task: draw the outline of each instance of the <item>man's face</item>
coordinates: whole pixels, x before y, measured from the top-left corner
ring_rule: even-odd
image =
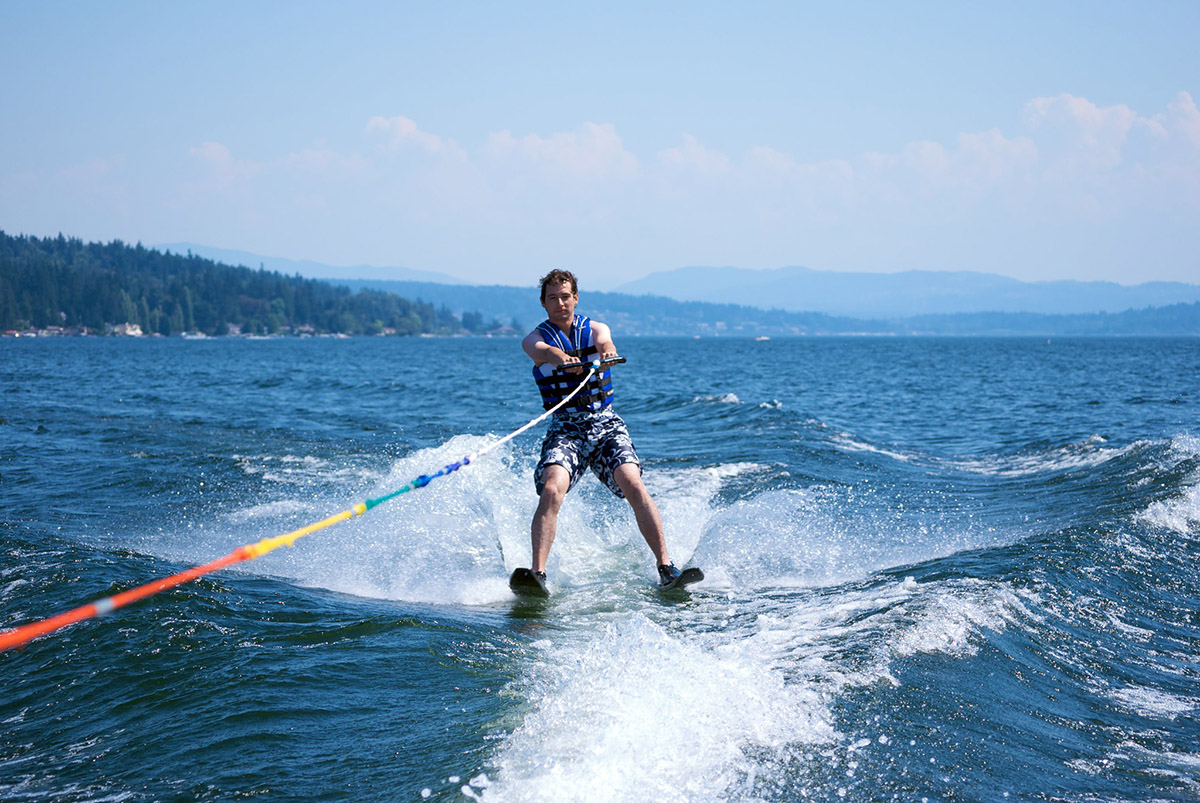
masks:
[[[571,289],[571,284],[567,281],[547,284],[542,302],[550,320],[564,329],[570,326],[573,320],[578,297]]]

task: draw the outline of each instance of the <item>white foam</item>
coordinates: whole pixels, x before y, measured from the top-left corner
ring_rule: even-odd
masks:
[[[907,578],[863,589],[843,589],[833,601],[823,596],[815,596],[810,603],[801,604],[790,598],[784,607],[760,613],[755,617],[752,641],[782,668],[799,669],[821,679],[822,687],[836,692],[847,686],[869,686],[882,681],[892,683],[891,661],[921,653],[964,657],[975,654],[987,631],[1000,632],[1024,618],[1034,619],[1021,594],[1005,583],[966,579],[921,584]],[[850,672],[834,656],[848,645],[858,645],[874,657]]]
[[[1122,447],[1103,447],[1107,440],[1098,435],[1093,435],[1085,440],[1027,454],[993,455],[975,458],[960,458],[937,461],[947,466],[964,472],[1003,477],[1015,477],[1095,467],[1121,456],[1133,449],[1142,446],[1145,442],[1138,442]]]
[[[1173,498],[1152,503],[1138,518],[1155,527],[1166,529],[1183,536],[1200,537],[1200,483],[1185,489],[1180,495]]]
[[[502,448],[459,471],[433,481],[438,487],[419,488],[400,495],[363,516],[339,525],[336,535],[317,534],[299,541],[296,549],[274,553],[262,559],[264,571],[290,576],[304,583],[353,594],[423,602],[477,604],[511,598],[506,583],[507,572],[519,565],[528,565],[528,521],[532,514],[532,493],[505,464],[512,456]],[[396,461],[370,495],[382,495],[488,444],[492,439],[479,436],[458,436],[438,448],[423,450]]]
[[[1150,629],[1136,626],[1124,621],[1117,613],[1107,610],[1105,614],[1110,624],[1127,636],[1142,642],[1148,641],[1154,636],[1154,632]]]
[[[1133,767],[1138,772],[1178,780],[1189,793],[1189,799],[1193,799],[1200,790],[1200,754],[1193,752],[1186,752],[1177,748],[1168,750],[1154,750],[1134,741],[1122,741],[1109,752],[1104,761],[1105,768],[1109,770],[1113,767]]]
[[[1188,478],[1188,484],[1178,496],[1153,503],[1137,518],[1149,525],[1171,531],[1177,534],[1194,538],[1200,537],[1200,471]],[[1182,435],[1172,438],[1170,459],[1174,463],[1193,459],[1200,455],[1200,437],[1188,435]]]
[[[350,480],[375,481],[380,477],[376,472],[362,466],[338,464],[312,455],[301,456],[288,454],[282,455],[247,455],[233,454],[232,458],[243,472],[252,476],[258,476],[267,481],[283,484],[304,486],[316,483],[327,484],[333,482]]]
[[[877,571],[996,543],[999,536],[988,528],[975,527],[959,518],[947,519],[934,511],[908,509],[868,490],[816,486],[811,488],[768,491],[713,513],[696,550],[695,561],[707,568],[725,568],[741,586],[757,588],[826,586],[864,578]]]
[[[876,446],[857,439],[845,432],[835,432],[832,436],[831,441],[834,446],[850,452],[864,452],[878,454],[903,462],[913,462],[919,457],[911,453],[905,453]]]
[[[681,567],[692,557],[702,536],[716,512],[711,502],[729,480],[763,470],[763,466],[754,463],[740,462],[707,467],[696,467],[684,469],[647,471],[644,477],[647,487],[661,512],[672,560]]]
[[[535,500],[529,470],[515,471],[509,466],[514,456],[504,447],[458,471],[435,480],[430,487],[414,489],[372,509],[369,513],[302,537],[290,548],[279,548],[240,570],[291,579],[300,584],[363,596],[437,603],[482,604],[512,598],[506,584],[507,573],[518,565],[529,565],[528,525]],[[207,522],[185,522],[187,537],[152,540],[154,551],[181,562],[198,563],[262,538],[275,536],[329,517],[366,498],[379,497],[404,486],[420,474],[430,474],[494,441],[490,436],[459,436],[436,448],[421,450],[393,462],[385,474],[369,471],[377,480],[365,489],[358,478],[344,478],[335,495],[326,490],[305,501],[296,499],[264,503],[227,514],[219,527]]]
[[[1138,442],[1122,447],[1105,447],[1106,439],[1094,434],[1083,441],[1023,454],[991,455],[945,458],[914,452],[886,448],[866,442],[846,432],[833,431],[830,437],[832,445],[845,451],[879,454],[901,462],[924,464],[970,473],[1001,477],[1019,477],[1099,466],[1145,443]]]
[[[19,578],[15,580],[7,582],[0,586],[0,599],[4,599],[10,596],[12,592],[21,587],[29,584],[29,580],[23,578]]]
[[[481,794],[483,800],[532,800],[754,799],[771,784],[771,773],[802,756],[819,755],[852,769],[865,751],[890,749],[891,736],[869,730],[845,733],[834,727],[833,702],[849,690],[897,683],[892,664],[919,652],[962,657],[973,653],[988,631],[1012,626],[1026,611],[1020,595],[1005,583],[961,580],[920,583],[908,578],[841,589],[831,599],[826,591],[740,598],[705,597],[702,604],[673,608],[665,621],[687,637],[680,637],[635,611],[603,624],[590,615],[581,621],[565,618],[554,637],[529,644],[525,675],[506,691],[526,702],[522,723],[498,741],[487,767],[490,784]]]
[[[691,404],[704,403],[728,404],[737,405],[742,404],[740,398],[735,394],[731,392],[725,394],[697,396],[691,400]]]
[[[1149,687],[1132,685],[1110,691],[1109,696],[1127,709],[1142,716],[1156,718],[1174,719],[1181,714],[1189,713],[1200,707],[1196,700],[1181,697]]]
[[[965,579],[943,587],[933,594],[923,598],[911,624],[897,635],[892,642],[892,650],[899,656],[909,656],[919,653],[940,653],[958,657],[973,655],[977,649],[977,635],[985,630],[1002,631],[1019,616],[1030,616],[1029,611],[1015,591],[1003,584],[979,580]]]
[[[817,692],[805,684],[785,682],[783,675],[757,660],[751,651],[716,652],[670,634],[640,614],[635,614],[576,644],[556,644],[538,655],[516,691],[528,698],[530,709],[523,723],[504,742],[497,753],[491,785],[481,793],[484,800],[551,800],[720,799],[754,774],[761,759],[750,755],[754,750],[785,751],[791,746],[827,741],[835,737],[829,713]]]

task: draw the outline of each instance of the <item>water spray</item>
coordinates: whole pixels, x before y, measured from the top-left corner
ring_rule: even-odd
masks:
[[[604,366],[626,362],[624,357],[613,357],[602,360],[564,366],[559,369],[590,367],[589,371],[574,389],[557,404],[507,435],[481,449],[443,467],[433,474],[422,474],[395,491],[360,502],[332,516],[287,533],[241,546],[221,558],[96,601],[45,619],[0,632],[0,652],[21,646],[34,639],[78,622],[104,615],[127,605],[232,565],[258,558],[283,546],[291,547],[300,538],[325,529],[343,521],[360,516],[378,506],[412,490],[424,487],[437,478],[449,475],[525,432],[559,410],[572,400]]]

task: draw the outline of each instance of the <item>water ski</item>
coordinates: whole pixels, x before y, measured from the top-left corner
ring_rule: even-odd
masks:
[[[678,577],[669,583],[660,583],[658,587],[660,591],[682,590],[692,584],[702,581],[704,577],[702,570],[696,567],[683,569]]]
[[[542,579],[529,568],[516,568],[512,574],[509,581],[510,588],[517,596],[548,598],[550,593]]]

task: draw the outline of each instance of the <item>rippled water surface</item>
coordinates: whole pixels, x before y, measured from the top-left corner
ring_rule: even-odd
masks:
[[[273,800],[563,800],[1196,799],[1200,790],[1200,584],[1194,566],[1200,532],[1200,341],[1179,339],[623,339],[627,364],[614,369],[618,408],[633,432],[677,562],[703,566],[709,578],[690,597],[664,598],[653,589],[654,566],[627,507],[587,477],[567,499],[548,570],[555,596],[543,605],[513,600],[506,574],[527,562],[539,428],[452,475],[272,554],[0,655],[0,796],[5,799],[184,800],[261,796]],[[486,445],[541,412],[527,362],[514,339],[155,340],[0,340],[0,627],[21,624],[229,553],[383,494]]]

